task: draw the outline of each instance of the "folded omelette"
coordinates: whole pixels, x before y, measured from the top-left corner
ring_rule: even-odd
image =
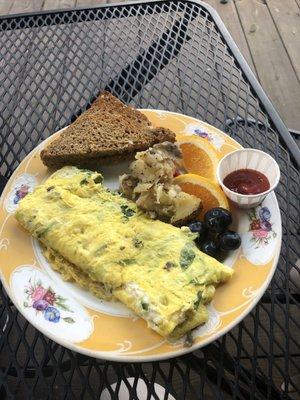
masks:
[[[121,301],[147,322],[150,327],[164,337],[172,339],[177,339],[190,330],[207,321],[208,313],[205,306],[213,297],[216,285],[229,279],[234,271],[230,268],[198,250],[194,242],[195,236],[187,227],[178,228],[160,221],[151,219],[138,210],[135,204],[116,193],[110,191],[103,186],[101,174],[72,167],[64,167],[56,172],[42,184],[20,201],[18,209],[15,215],[20,224],[42,243],[45,255],[51,263],[62,275],[65,280],[73,280],[101,298]]]

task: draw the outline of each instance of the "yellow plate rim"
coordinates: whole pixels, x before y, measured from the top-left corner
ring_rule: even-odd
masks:
[[[272,265],[263,283],[260,287],[259,293],[252,302],[249,303],[239,315],[239,316],[218,332],[209,336],[199,344],[195,344],[189,348],[185,347],[179,350],[175,350],[171,352],[155,355],[134,356],[125,354],[101,351],[87,349],[79,346],[62,338],[58,338],[53,335],[47,330],[41,327],[38,322],[29,321],[36,329],[50,339],[71,350],[84,354],[88,356],[112,361],[125,362],[138,362],[157,361],[180,356],[199,349],[218,339],[240,323],[251,311],[260,300],[267,288],[273,276],[277,266],[280,254],[282,239],[282,229],[280,211],[275,193],[271,193],[272,199],[274,206],[278,209],[280,220],[278,234],[278,245],[275,250]],[[47,138],[32,150],[21,162],[15,170],[6,185],[0,197],[0,205],[3,205],[4,200],[9,190],[9,184],[13,182],[18,173],[19,167],[30,160],[34,152],[37,153],[50,139],[53,135],[57,135],[67,128],[64,127]],[[154,109],[138,109],[142,112],[175,115],[181,117],[190,119],[192,122],[199,123],[208,127],[222,135],[229,136],[217,128],[205,122],[193,117],[179,113],[169,111]],[[26,320],[25,313],[16,301],[14,301],[14,296],[8,283],[2,276],[1,265],[0,268],[0,276],[3,285],[7,293],[13,301],[16,307]],[[230,138],[239,148],[243,148],[238,142]],[[2,232],[0,229],[0,236]]]

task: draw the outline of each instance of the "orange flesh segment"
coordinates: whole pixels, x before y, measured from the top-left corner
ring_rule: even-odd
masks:
[[[195,145],[188,143],[181,143],[180,146],[183,155],[184,165],[187,171],[200,175],[208,179],[215,179],[215,175],[214,166],[209,156],[205,152],[201,151],[201,155],[199,155],[200,151]]]

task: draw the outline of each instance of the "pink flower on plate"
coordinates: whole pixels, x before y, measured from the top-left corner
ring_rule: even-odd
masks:
[[[31,299],[34,301],[36,301],[41,300],[44,296],[46,294],[47,290],[41,286],[38,286],[33,292],[31,295]]]
[[[258,239],[262,239],[267,237],[268,235],[268,231],[264,230],[254,230],[253,232],[253,236]]]

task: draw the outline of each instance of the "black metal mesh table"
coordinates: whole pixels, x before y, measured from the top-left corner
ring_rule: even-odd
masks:
[[[127,377],[136,377],[133,389],[129,387],[131,398],[137,398],[135,390],[138,378],[144,379],[150,400],[150,393],[157,399],[154,383],[159,383],[177,399],[289,399],[289,393],[297,393],[297,377],[300,373],[299,359],[299,288],[290,273],[299,257],[299,174],[297,168],[300,158],[299,150],[248,67],[216,13],[204,3],[193,1],[156,1],[147,3],[127,4],[69,11],[0,18],[0,139],[0,173],[2,186],[25,155],[43,139],[67,124],[80,114],[103,89],[107,89],[125,101],[139,107],[171,110],[197,117],[218,127],[247,147],[256,147],[269,152],[280,163],[282,178],[277,193],[282,215],[283,229],[283,241],[279,264],[271,284],[262,299],[247,318],[221,339],[193,354],[162,362],[135,364],[121,364],[97,360],[73,353],[46,338],[27,323],[11,303],[4,290],[0,288],[0,399],[99,399],[103,389],[108,388],[112,398],[117,399],[121,381],[128,385]],[[115,382],[117,386],[113,391],[109,385]]]

